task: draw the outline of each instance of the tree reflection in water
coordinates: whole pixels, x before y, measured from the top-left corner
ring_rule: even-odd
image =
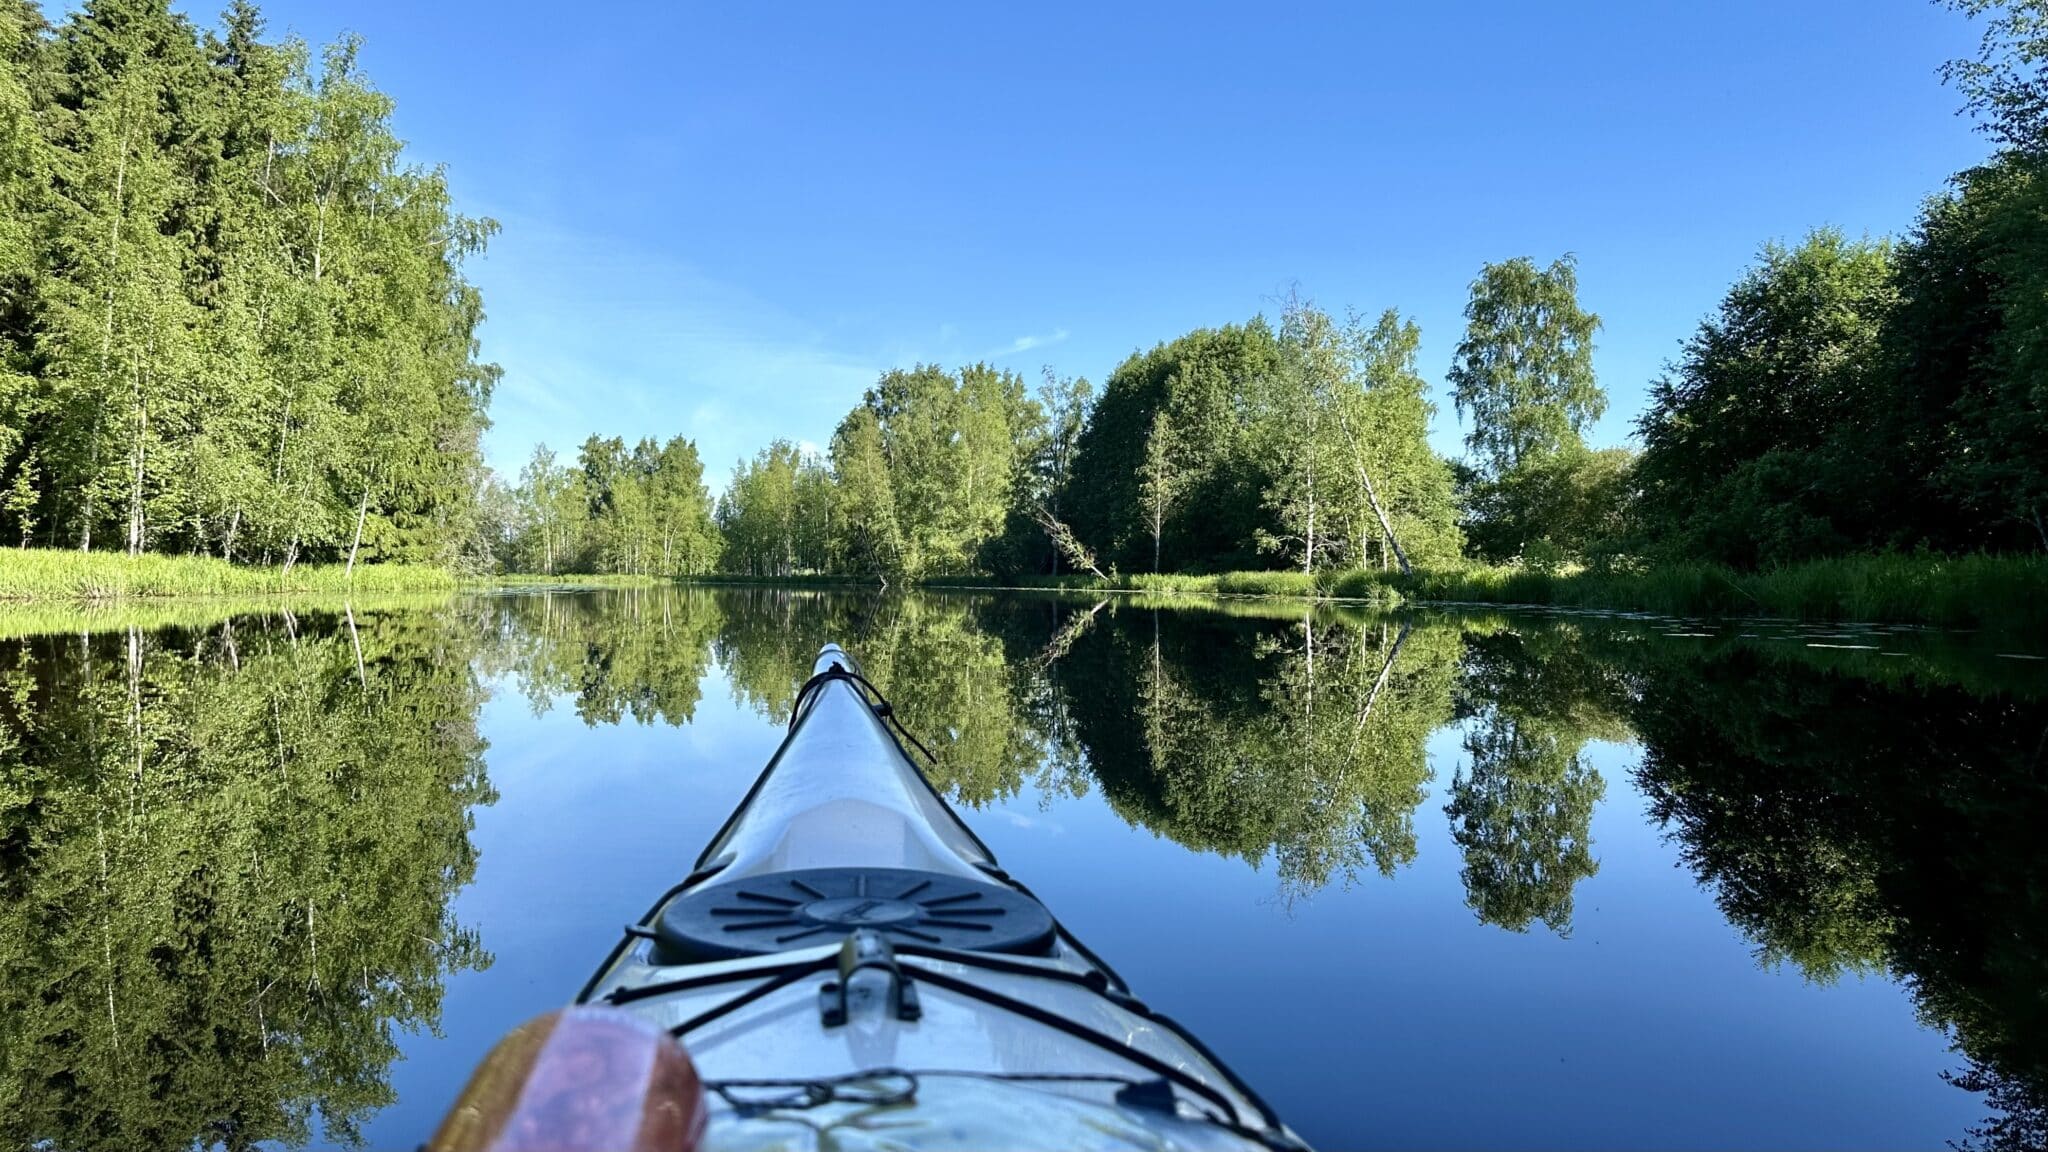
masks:
[[[132,1149],[306,1141],[315,1111],[329,1139],[349,1140],[360,1122],[392,1099],[386,1071],[398,1053],[393,1030],[435,1027],[445,975],[490,963],[480,940],[449,917],[448,900],[474,873],[469,809],[493,801],[474,721],[481,692],[466,660],[477,640],[447,615],[234,619],[203,630],[30,637],[0,647],[0,1144],[15,1147]]]
[[[2048,822],[2048,689],[1935,649],[1904,661],[1854,660],[1768,639],[1677,644],[1641,626],[1529,615],[1387,615],[1236,601],[1190,612],[1184,601],[682,589],[476,598],[403,610],[243,617],[195,626],[0,640],[0,1140],[47,1149],[303,1143],[314,1130],[343,1141],[388,1100],[397,1031],[435,1028],[445,977],[490,962],[481,940],[450,917],[449,900],[474,874],[470,808],[493,800],[476,725],[487,682],[503,682],[537,713],[569,706],[585,724],[689,724],[721,678],[738,705],[780,724],[823,642],[843,642],[937,756],[934,784],[966,805],[1099,794],[1123,818],[1188,847],[1268,867],[1284,899],[1401,870],[1418,857],[1417,817],[1435,774],[1428,741],[1452,725],[1463,753],[1445,772],[1443,804],[1470,907],[1485,924],[1569,933],[1576,887],[1599,867],[1590,828],[1608,787],[1585,752],[1590,740],[1640,745],[1634,780],[1689,867],[1767,964],[1793,963],[1814,980],[1881,971],[1909,987],[1929,1023],[1950,1031],[1965,1064],[1954,1076],[1998,1110],[1974,1141],[2003,1148],[2047,1146],[2048,862],[2036,839]]]

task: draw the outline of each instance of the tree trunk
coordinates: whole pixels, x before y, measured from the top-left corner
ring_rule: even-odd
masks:
[[[132,121],[127,114],[124,95],[123,129],[114,190],[114,210],[109,239],[109,268],[114,269],[114,280],[109,283],[105,296],[103,335],[99,369],[100,379],[104,381],[110,364],[115,325],[116,282],[119,278],[119,256],[122,224],[125,217],[125,173],[132,136]],[[93,485],[97,468],[100,409],[96,405],[91,438],[92,462],[84,487],[83,523],[80,551],[90,551],[93,510]]]
[[[134,374],[134,401],[136,405],[137,421],[134,445],[131,454],[133,473],[129,514],[128,553],[132,558],[142,551],[144,533],[143,489],[146,460],[146,443],[148,419],[147,408],[141,397],[139,364]]]
[[[1412,570],[1408,560],[1398,541],[1390,521],[1378,499],[1368,472],[1361,462],[1358,468],[1360,478],[1371,506],[1382,527],[1386,541],[1390,546],[1404,575],[1412,575]]]
[[[345,601],[344,608],[360,684],[363,691],[367,696],[367,681],[361,647],[351,604]]]
[[[360,541],[365,521],[369,491],[367,482],[362,491],[355,528],[344,576],[345,584],[352,584],[352,573],[357,559]]]
[[[1304,560],[1304,574],[1312,573],[1316,544],[1316,503],[1314,462],[1311,457],[1308,473],[1308,507],[1305,537]]]
[[[1397,636],[1383,663],[1382,668],[1369,693],[1357,721],[1356,727],[1361,730],[1366,723],[1392,672],[1400,652],[1408,637],[1411,625],[1404,620]]]

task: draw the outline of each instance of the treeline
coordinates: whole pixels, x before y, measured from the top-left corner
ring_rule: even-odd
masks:
[[[1953,6],[1990,17],[1982,54],[1946,70],[1999,150],[1987,163],[1961,173],[1925,205],[1913,233],[1897,244],[1850,239],[1823,229],[1795,247],[1771,246],[1684,348],[1637,425],[1645,447],[1633,474],[1633,532],[1643,551],[1758,566],[1845,552],[1896,549],[2035,551],[2048,549],[2048,7],[2036,0],[1962,0]]]
[[[1451,560],[1460,550],[1451,468],[1426,445],[1431,408],[1415,359],[1420,330],[1391,310],[1373,322],[1337,320],[1305,300],[1290,300],[1277,327],[1262,320],[1194,333],[1129,359],[1110,376],[1098,399],[1090,382],[1047,373],[1034,389],[1017,374],[978,363],[953,372],[931,364],[887,372],[839,424],[826,453],[807,454],[781,440],[739,465],[717,508],[724,571],[756,575],[834,572],[894,579],[994,572],[1003,575],[1289,565],[1302,568]]]
[[[703,574],[712,571],[722,545],[696,444],[679,436],[661,444],[644,437],[629,452],[623,439],[591,436],[583,443],[573,464],[562,464],[545,444],[538,445],[513,490],[493,485],[488,497],[497,529],[496,561],[506,571],[541,573],[623,573],[666,576]]]
[[[1100,390],[1051,375],[1033,397],[1015,375],[978,365],[951,374],[933,366],[886,373],[816,458],[780,442],[740,468],[719,506],[726,570],[761,575],[821,572],[894,576],[1345,568],[1452,567],[1464,557],[1540,570],[1705,561],[1753,570],[1829,556],[1896,551],[2035,553],[2048,548],[2048,187],[2048,12],[2038,0],[1961,0],[1953,6],[1989,19],[1983,53],[1946,70],[1999,149],[1927,203],[1911,236],[1892,244],[1819,229],[1795,246],[1769,245],[1652,388],[1651,406],[1635,420],[1642,450],[1589,448],[1583,433],[1607,408],[1592,360],[1600,319],[1580,305],[1574,259],[1489,263],[1474,280],[1447,385],[1467,430],[1463,460],[1446,462],[1426,442],[1432,411],[1416,360],[1419,331],[1396,312],[1341,322],[1303,299],[1289,299],[1278,318],[1195,331],[1125,360]]]
[[[216,29],[202,31],[163,0],[89,0],[52,27],[30,0],[0,0],[0,542],[30,546],[198,553],[288,565],[301,558],[457,562],[477,549],[478,440],[497,369],[476,360],[481,301],[461,271],[496,226],[454,211],[443,172],[406,163],[390,123],[392,104],[360,73],[352,40],[313,55],[300,41],[266,42],[256,6],[235,0]]]

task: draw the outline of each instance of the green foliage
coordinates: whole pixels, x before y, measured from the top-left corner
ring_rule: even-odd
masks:
[[[1454,825],[1453,837],[1466,858],[1463,876],[1471,906],[1482,921],[1520,932],[1538,918],[1554,932],[1569,933],[1575,884],[1597,872],[1588,830],[1593,809],[1604,794],[1604,783],[1569,739],[1540,725],[1489,708],[1463,745],[1470,761],[1454,778],[1446,811]]]
[[[1463,743],[1468,758],[1453,777],[1445,810],[1465,861],[1462,873],[1468,904],[1481,920],[1518,933],[1538,919],[1554,932],[1569,935],[1576,884],[1598,872],[1590,835],[1591,816],[1605,793],[1605,782],[1582,754],[1590,739],[1627,739],[1630,734],[1615,711],[1626,692],[1616,676],[1568,643],[1504,631],[1488,635],[1469,633],[1459,693],[1468,724]]]
[[[717,598],[707,592],[655,587],[560,595],[551,593],[495,597],[480,603],[482,633],[501,638],[500,644],[478,654],[482,671],[510,675],[535,716],[548,713],[558,697],[567,697],[585,725],[635,723],[678,726],[690,723],[701,700],[701,684],[712,661],[714,640],[726,625],[726,616]]]
[[[1619,550],[1625,540],[1635,457],[1628,449],[1591,450],[1574,443],[1526,461],[1493,481],[1465,473],[1466,529],[1472,552],[1480,559],[1496,562],[1513,561],[1538,572],[1554,571],[1572,562],[1604,560]]]
[[[2017,1136],[2040,1123],[2048,1093],[2048,1006],[2040,995],[2040,974],[2048,963],[2048,878],[2036,843],[2048,801],[2038,762],[2045,716],[2039,699],[1972,692],[1911,679],[1891,686],[1851,674],[1823,674],[1770,661],[1745,648],[1680,663],[1645,645],[1621,659],[1638,685],[1630,716],[1646,747],[1636,781],[1691,867],[1767,963],[1795,963],[1812,979],[1827,981],[1845,973],[1885,972],[1910,987],[1925,1021],[1948,1032],[1976,1072],[1958,1081],[1996,1090],[1990,1102],[2009,1116],[1978,1134],[1995,1146],[2000,1129]]]
[[[1993,628],[2023,635],[2048,635],[2048,564],[2037,558],[1921,554],[1827,558],[1758,573],[1699,563],[1662,564],[1640,570],[1594,569],[1548,572],[1525,566],[1469,567],[1418,572],[1413,579],[1394,581],[1401,594],[1416,600],[1441,603],[1467,602],[1617,609],[1673,615],[1768,615],[1800,619],[1907,623],[1964,628]]]
[[[1908,482],[1902,497],[1908,519],[1890,538],[1907,545],[1923,541],[1949,549],[2048,550],[2048,347],[2048,159],[2009,158],[1960,175],[1950,193],[1929,203],[1916,233],[1902,250],[1897,280],[1901,301],[1886,337],[1892,393],[1881,398],[1880,440],[1866,450],[1897,462]]]
[[[474,719],[485,695],[465,662],[445,654],[474,647],[476,634],[433,614],[239,618],[196,633],[43,636],[0,646],[0,971],[0,1141],[17,1148],[246,1148],[308,1141],[315,1117],[328,1140],[352,1141],[361,1122],[393,1101],[387,1077],[401,1030],[437,1028],[446,976],[491,963],[477,934],[449,915],[450,898],[472,878],[477,858],[468,838],[471,808],[492,802]]]
[[[1420,327],[1389,308],[1369,327],[1355,314],[1342,333],[1356,386],[1341,392],[1335,413],[1340,441],[1336,511],[1347,540],[1357,541],[1345,553],[1352,565],[1390,570],[1403,555],[1410,564],[1441,564],[1456,561],[1463,549],[1451,466],[1428,443],[1429,426],[1436,412],[1417,361],[1421,337]],[[1387,527],[1378,522],[1381,510],[1387,516]]]
[[[32,8],[11,1],[0,14],[0,540],[27,545],[209,554],[289,567],[301,559],[460,564],[472,557],[482,470],[476,446],[497,369],[475,360],[481,301],[460,270],[496,227],[454,212],[442,172],[406,164],[390,125],[391,103],[359,73],[353,41],[331,47],[315,62],[301,43],[265,44],[255,7],[236,3],[218,32],[202,34],[163,0],[98,0],[46,30]]]
[[[1075,533],[1107,565],[1143,571],[1225,571],[1279,562],[1310,572],[1327,567],[1391,566],[1403,550],[1433,560],[1451,560],[1460,549],[1449,467],[1426,443],[1432,409],[1415,360],[1420,330],[1390,310],[1369,326],[1355,316],[1343,324],[1303,299],[1290,299],[1277,334],[1265,321],[1192,333],[1127,360],[1111,377],[1078,441],[1063,504]]]
[[[1478,461],[1461,474],[1466,532],[1480,556],[1495,560],[1523,558],[1542,569],[1604,549],[1605,535],[1619,515],[1627,455],[1588,452],[1581,438],[1584,428],[1603,413],[1607,399],[1594,378],[1592,338],[1601,321],[1578,305],[1575,261],[1569,254],[1542,270],[1526,257],[1484,266],[1471,288],[1466,330],[1448,377],[1458,411],[1473,420],[1466,442]]]
[[[884,576],[903,571],[906,562],[901,531],[897,522],[894,488],[881,426],[873,408],[863,404],[850,412],[836,430],[830,447],[835,498],[841,529],[834,541],[834,566],[843,571]]]
[[[963,574],[987,570],[994,559],[1034,549],[1017,542],[1023,508],[1043,496],[1047,467],[1061,467],[1069,450],[1049,448],[1045,411],[1014,374],[977,363],[952,374],[932,365],[886,372],[834,432],[830,461],[806,458],[786,441],[778,441],[738,469],[718,508],[727,571],[752,575],[848,572],[879,577]],[[1085,404],[1085,382],[1069,389],[1061,433],[1071,438],[1076,406]]]
[[[184,629],[195,630],[218,626],[238,616],[258,616],[288,607],[292,613],[320,615],[344,620],[349,612],[364,615],[402,610],[429,611],[447,607],[453,598],[450,591],[294,592],[289,600],[281,600],[274,589],[265,593],[114,599],[42,599],[23,601],[0,601],[0,639],[14,639],[48,633],[80,634],[105,631]],[[291,573],[295,581],[302,573],[326,571],[320,567],[299,566]]]
[[[557,465],[555,454],[544,444],[538,445],[508,497],[511,509],[494,558],[497,569],[519,573],[645,576],[697,576],[713,570],[723,545],[695,442],[676,436],[662,444],[645,437],[628,453],[623,439],[592,436],[581,446],[576,466]]]
[[[213,557],[23,549],[0,551],[0,600],[64,600],[97,601],[175,597],[239,596],[285,593],[324,593],[453,590],[457,577],[447,569],[405,564],[362,565],[351,573],[342,564],[257,567],[235,564]]]
[[[2048,11],[2036,0],[1956,0],[1953,7],[1989,19],[1980,56],[1951,64],[1945,73],[1965,94],[1968,109],[2004,147],[1989,163],[1957,175],[1948,192],[1929,201],[1913,234],[1894,249],[1819,231],[1794,250],[1771,247],[1687,346],[1638,424],[1644,436],[1638,533],[1644,553],[1757,567],[1843,553],[1926,548],[1948,552],[2048,550],[2048,265],[2048,102]]]
[[[1176,452],[1174,429],[1168,412],[1161,410],[1155,412],[1145,443],[1145,452],[1140,471],[1140,496],[1152,539],[1152,573],[1160,573],[1162,537],[1167,517],[1178,501],[1184,482],[1175,460]]]
[[[1430,774],[1426,737],[1450,718],[1453,674],[1460,649],[1456,629],[1396,627],[1384,621],[1341,622],[1304,608],[1287,620],[1264,621],[1211,615],[1124,612],[1081,637],[1052,670],[1072,719],[1075,740],[1108,801],[1127,818],[1194,848],[1273,864],[1284,894],[1291,898],[1367,869],[1388,875],[1415,859],[1414,818]]]
[[[1168,517],[1160,537],[1161,567],[1170,570],[1247,568],[1261,565],[1254,534],[1269,522],[1263,501],[1269,474],[1248,413],[1280,366],[1279,338],[1261,318],[1245,325],[1196,331],[1127,359],[1110,375],[1084,429],[1079,433],[1061,507],[1074,530],[1105,567],[1135,571],[1149,570],[1153,549],[1143,490],[1146,452],[1156,414],[1163,411],[1175,432],[1166,466],[1178,479],[1179,509],[1200,509],[1200,514]]]
[[[803,454],[790,441],[778,440],[735,468],[733,479],[719,501],[716,519],[723,539],[722,554],[726,569],[756,575],[786,575],[824,570],[830,561],[833,493],[824,460]]]
[[[1980,126],[2004,147],[2016,153],[2048,154],[2048,4],[2040,0],[1946,0],[1948,6],[1974,17],[1988,17],[1978,57],[1950,62],[1942,76],[1965,93],[1967,110],[1978,120]]]
[[[1652,406],[1637,423],[1645,447],[1636,470],[1638,528],[1660,554],[1717,561],[1743,567],[1795,562],[1869,543],[1876,533],[1854,533],[1855,508],[1869,490],[1869,451],[1856,432],[1885,402],[1880,356],[1882,331],[1897,299],[1889,244],[1849,240],[1834,230],[1820,230],[1793,249],[1768,244],[1754,267],[1729,293],[1652,391]]]
[[[1483,474],[1497,480],[1524,462],[1578,443],[1585,427],[1604,413],[1607,398],[1595,380],[1592,340],[1600,325],[1599,316],[1583,311],[1577,300],[1576,259],[1568,254],[1542,269],[1526,257],[1483,266],[1471,289],[1466,312],[1467,326],[1448,376],[1458,413],[1473,420],[1466,444],[1478,456]]]

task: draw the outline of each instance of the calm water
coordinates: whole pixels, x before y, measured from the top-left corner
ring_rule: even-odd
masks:
[[[1323,1147],[1941,1147],[2048,1083],[2048,765],[2048,668],[1990,637],[1529,614],[1378,616],[1252,604],[1178,611],[1131,600],[669,591],[505,596],[415,607],[182,619],[176,625],[0,639],[0,1145],[59,1149],[328,1144],[415,1147],[488,1046],[512,1024],[564,1002],[649,899],[680,877],[776,745],[794,689],[825,640],[843,641],[943,760],[938,781],[1003,860],[1149,1001],[1186,1022]]]

